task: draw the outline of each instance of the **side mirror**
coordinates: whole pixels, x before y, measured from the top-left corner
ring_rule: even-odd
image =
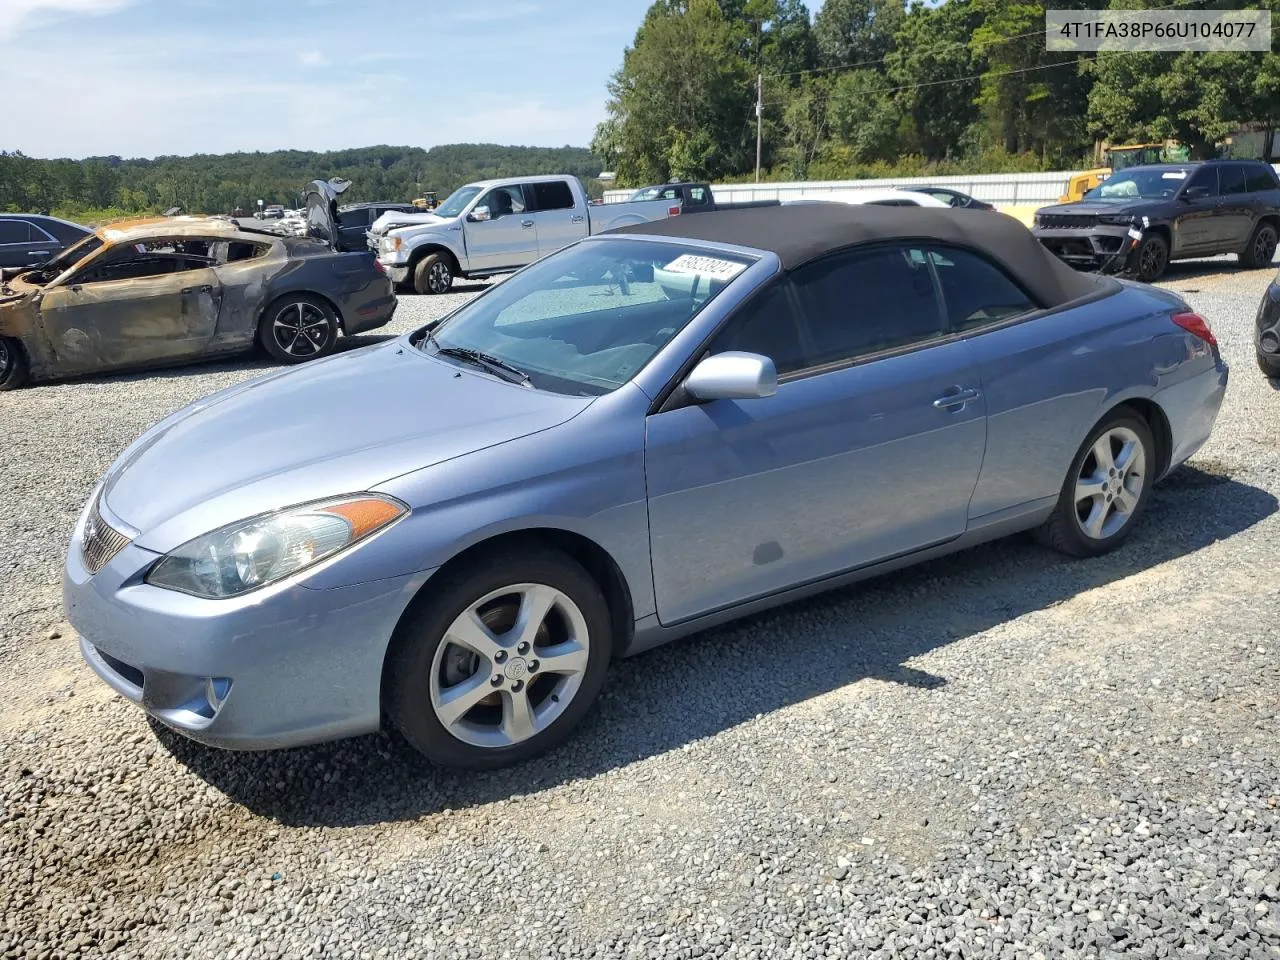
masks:
[[[491,215],[489,207],[484,204],[473,209],[467,218],[473,222],[483,222],[491,220]]]
[[[1190,186],[1182,193],[1182,199],[1188,202],[1194,200],[1203,199],[1209,196],[1209,189],[1205,186]]]
[[[757,399],[772,396],[777,392],[777,376],[774,362],[767,357],[753,353],[730,351],[706,357],[695,366],[684,382],[685,390],[696,399],[706,401],[722,399],[729,400]]]

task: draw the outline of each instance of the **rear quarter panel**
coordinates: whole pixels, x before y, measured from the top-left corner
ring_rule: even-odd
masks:
[[[273,276],[259,311],[275,299],[293,293],[311,293],[323,296],[335,305],[346,327],[354,320],[360,307],[384,294],[388,284],[387,277],[374,267],[375,257],[370,251],[336,253],[322,251],[313,254],[309,252],[291,256],[286,268]]]
[[[1125,284],[1116,294],[972,336],[989,416],[985,459],[969,510],[971,520],[1059,494],[1072,460],[1091,429],[1112,408],[1128,399],[1154,399],[1159,391],[1215,368],[1212,355],[1192,356],[1191,337],[1171,323],[1168,316],[1183,305],[1179,299],[1155,288]]]

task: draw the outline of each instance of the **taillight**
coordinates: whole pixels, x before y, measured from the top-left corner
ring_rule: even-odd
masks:
[[[668,212],[668,216],[674,217],[680,215],[681,211],[681,207],[679,205],[669,206]]]
[[[1204,317],[1194,312],[1187,311],[1173,314],[1170,319],[1180,327],[1211,346],[1217,346],[1217,341]]]
[[[387,271],[384,265],[375,257],[373,262],[376,270],[381,273],[385,275]]]

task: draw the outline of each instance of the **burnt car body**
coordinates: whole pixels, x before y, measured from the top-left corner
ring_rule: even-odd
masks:
[[[15,268],[34,267],[46,261],[66,247],[82,239],[91,232],[88,228],[59,218],[41,214],[16,213],[12,214],[0,214],[0,268]]]
[[[1076,202],[1047,206],[1036,212],[1033,231],[1042,244],[1073,267],[1111,273],[1131,273],[1147,283],[1159,278],[1170,261],[1235,253],[1246,268],[1266,267],[1273,259],[1280,234],[1280,180],[1271,166],[1261,161],[1215,160],[1198,162],[1135,166],[1113,175]]]
[[[297,363],[332,353],[339,338],[385,326],[397,306],[391,282],[370,252],[336,252],[327,238],[291,237],[248,229],[226,218],[172,217],[106,225],[33,271],[0,271],[0,389],[11,389],[27,381],[173,365],[247,351],[260,344],[281,363]]]
[[[1255,320],[1255,347],[1258,366],[1265,375],[1272,379],[1280,379],[1280,274],[1276,275],[1262,297]]]

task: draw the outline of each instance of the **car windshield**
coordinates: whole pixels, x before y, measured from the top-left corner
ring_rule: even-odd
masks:
[[[46,282],[57,276],[86,257],[96,252],[103,244],[103,240],[94,233],[90,233],[79,241],[67,247],[55,256],[40,266],[38,271],[42,280]]]
[[[635,239],[584,241],[558,252],[513,275],[436,325],[415,334],[412,339],[427,354],[442,355],[454,362],[489,367],[491,372],[539,389],[574,395],[605,395],[628,381],[711,300],[753,261],[749,257],[719,252],[681,243]]]
[[[640,201],[657,199],[661,195],[665,188],[661,186],[652,186],[636,190],[629,198],[630,201]]]
[[[1135,199],[1171,199],[1189,175],[1190,171],[1183,168],[1136,169],[1116,173],[1083,195],[1084,199],[1114,202],[1123,202]]]
[[[468,203],[478,195],[482,189],[478,186],[464,186],[455,191],[432,212],[441,217],[455,217],[459,216]]]

